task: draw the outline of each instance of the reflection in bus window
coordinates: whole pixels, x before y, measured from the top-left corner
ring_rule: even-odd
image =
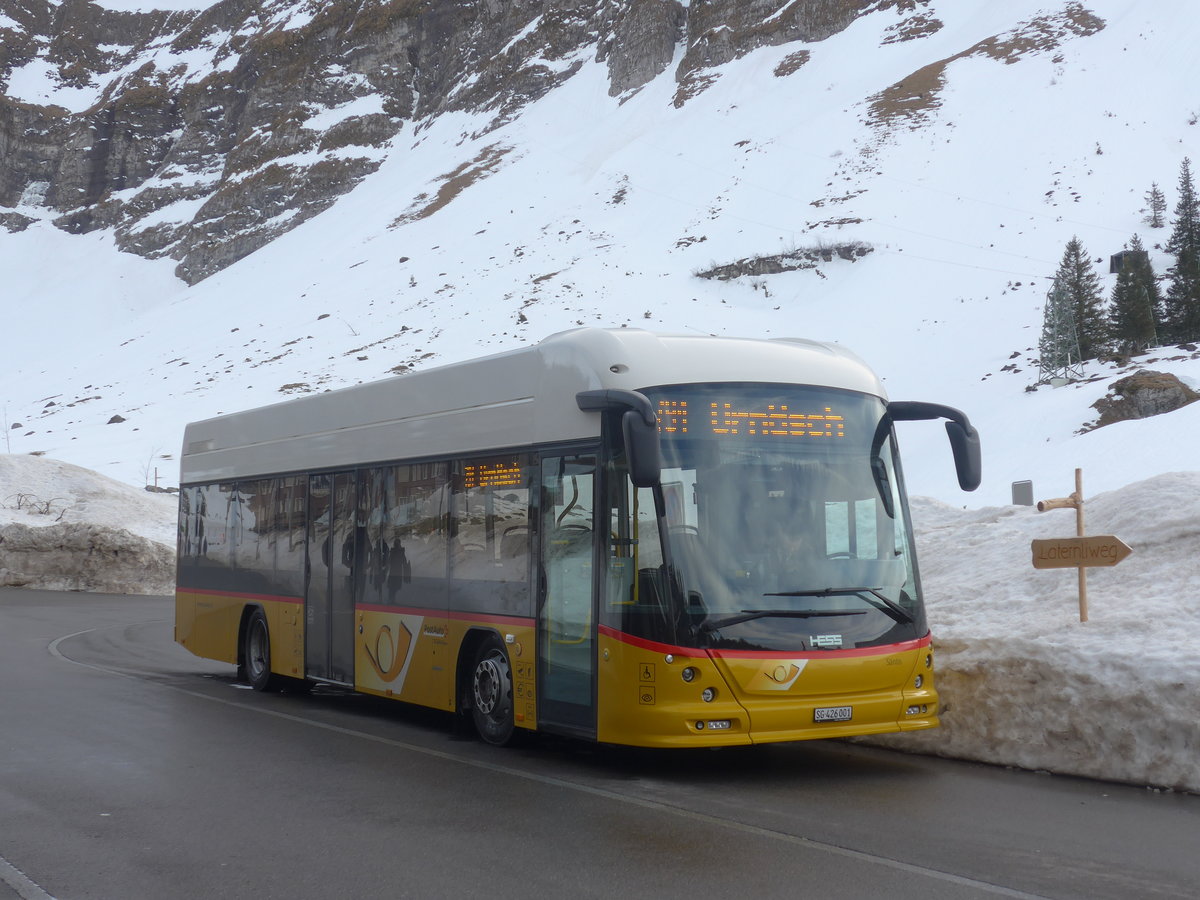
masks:
[[[448,467],[443,462],[374,468],[361,473],[359,507],[362,572],[359,582],[360,602],[387,605],[427,605],[433,608],[444,608],[446,593],[446,551],[449,498]]]
[[[454,527],[451,543],[452,606],[457,609],[496,609],[510,615],[531,615],[532,600],[529,585],[529,515],[532,460],[527,454],[467,460],[461,463],[453,501]]]

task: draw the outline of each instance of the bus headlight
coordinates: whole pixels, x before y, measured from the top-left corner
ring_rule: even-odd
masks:
[[[712,702],[716,696],[715,688],[709,687],[702,692],[701,697],[704,702]]]
[[[697,670],[694,668],[689,666],[684,668],[681,673],[681,676],[684,682],[691,683],[695,678],[697,674]]]
[[[914,689],[919,689],[922,687],[924,679],[923,680],[923,675],[919,674],[914,678]]]

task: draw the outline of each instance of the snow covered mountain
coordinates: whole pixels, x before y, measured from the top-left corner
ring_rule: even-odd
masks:
[[[512,347],[579,324],[838,340],[881,372],[893,398],[944,401],[970,413],[984,440],[985,483],[976,496],[959,494],[941,429],[910,425],[901,432],[911,491],[957,504],[1006,503],[1011,480],[1032,478],[1039,497],[1069,493],[1075,466],[1084,467],[1088,495],[1171,470],[1196,469],[1190,438],[1200,432],[1200,405],[1079,434],[1114,379],[1144,366],[1200,383],[1195,349],[1167,347],[1124,365],[1090,363],[1085,383],[1033,390],[1044,294],[1067,240],[1078,235],[1110,287],[1107,260],[1136,232],[1150,249],[1167,237],[1143,223],[1144,194],[1156,181],[1172,205],[1180,161],[1196,153],[1199,6],[1186,0],[1009,0],[579,0],[575,2],[222,0],[0,0],[0,302],[9,324],[0,381],[6,451],[46,453],[132,483],[172,483],[185,421]],[[1151,249],[1160,274],[1172,258]]]

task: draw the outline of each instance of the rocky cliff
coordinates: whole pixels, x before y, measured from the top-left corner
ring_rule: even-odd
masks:
[[[149,257],[172,257],[180,277],[193,284],[250,253],[326,208],[414,138],[431,118],[455,111],[486,112],[486,130],[498,128],[592,61],[606,64],[612,96],[623,97],[672,70],[680,106],[719,78],[719,66],[764,45],[823,40],[865,13],[892,8],[919,26],[925,0],[694,0],[688,5],[672,0],[223,0],[188,11],[116,12],[90,0],[0,0],[0,225],[15,231],[42,217],[73,233],[111,228],[120,248]],[[803,49],[792,56],[783,76],[797,70],[807,58]]]

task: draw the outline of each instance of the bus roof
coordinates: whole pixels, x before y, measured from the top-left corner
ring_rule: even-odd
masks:
[[[690,335],[659,335],[642,330],[582,328],[559,333],[520,349],[200,421],[186,426],[181,464],[181,484],[196,484],[283,473],[343,468],[392,460],[458,455],[599,436],[600,415],[579,410],[574,396],[581,391],[608,388],[636,390],[657,386],[703,382],[784,383],[828,386],[886,397],[880,380],[857,356],[837,345],[790,338],[768,340]]]

